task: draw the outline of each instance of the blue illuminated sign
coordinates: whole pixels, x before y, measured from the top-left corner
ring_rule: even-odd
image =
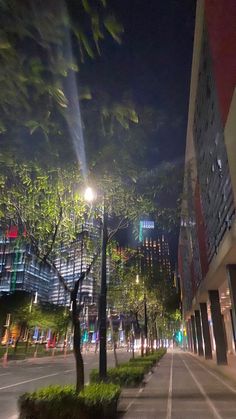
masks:
[[[141,222],[140,220],[139,231],[139,241],[141,242],[143,239],[143,229],[154,229],[155,227],[154,221],[146,220],[142,220]]]

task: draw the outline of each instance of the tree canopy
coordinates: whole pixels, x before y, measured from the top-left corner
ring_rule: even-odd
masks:
[[[0,329],[4,326],[7,314],[11,312],[11,324],[24,328],[33,328],[36,326],[42,329],[49,329],[64,334],[69,320],[68,314],[63,307],[57,307],[51,304],[47,304],[41,305],[38,301],[37,305],[33,303],[33,295],[22,291],[17,291],[13,294],[1,296],[0,313],[0,320],[1,318]]]
[[[51,0],[46,2],[26,0],[19,2],[15,0],[1,0],[0,5],[0,59],[1,63],[0,76],[0,104],[1,114],[0,123],[1,145],[1,153],[11,151],[16,152],[23,157],[25,152],[29,159],[33,152],[39,159],[40,153],[46,149],[55,155],[62,150],[68,131],[67,123],[71,123],[74,117],[71,94],[75,95],[75,92],[70,92],[71,88],[77,85],[76,73],[87,57],[93,59],[96,55],[101,53],[100,44],[109,34],[116,42],[120,42],[123,29],[109,9],[108,1],[74,0],[61,1]],[[86,86],[82,86],[77,98],[86,99],[90,98],[90,94]],[[67,148],[71,145],[67,140]]]

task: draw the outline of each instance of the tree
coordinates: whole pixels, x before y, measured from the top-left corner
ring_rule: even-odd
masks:
[[[46,2],[25,0],[1,0],[0,5],[0,58],[1,62],[0,77],[0,103],[1,115],[0,122],[1,148],[5,153],[16,152],[23,157],[27,153],[29,159],[33,152],[39,160],[42,150],[50,151],[51,159],[59,152],[65,152],[65,139],[68,135],[67,121],[70,124],[74,116],[72,106],[73,97],[68,97],[71,93],[68,88],[72,78],[77,88],[76,73],[87,58],[92,59],[97,55],[101,53],[100,46],[106,35],[110,35],[116,42],[120,42],[123,28],[118,22],[108,7],[107,1],[99,0],[95,3],[88,0],[50,0]],[[84,85],[77,97],[83,99],[90,98],[89,90]],[[67,150],[70,145],[67,141]],[[28,146],[33,142],[34,146]]]
[[[99,247],[96,249],[89,243],[93,256],[92,264],[76,279],[73,290],[68,287],[55,262],[55,257],[59,251],[61,241],[67,246],[81,234],[80,225],[88,209],[80,192],[82,186],[80,175],[76,167],[70,167],[65,171],[52,169],[48,171],[36,165],[32,164],[21,166],[15,164],[9,166],[1,167],[0,207],[1,228],[3,235],[9,225],[14,224],[18,226],[19,235],[18,239],[27,243],[31,246],[32,252],[42,264],[47,264],[57,275],[59,280],[71,297],[73,311],[72,316],[74,327],[74,347],[77,370],[77,390],[79,391],[84,385],[82,358],[80,348],[80,329],[79,316],[82,304],[77,304],[77,296],[80,283],[89,272],[96,260],[99,253]]]
[[[140,258],[142,258],[140,251],[128,249],[120,253],[113,251],[113,258],[116,263],[116,269],[109,285],[108,296],[110,304],[115,306],[119,311],[134,320],[137,326],[136,329],[141,331],[141,322],[145,333],[146,321],[149,330],[146,337],[149,341],[152,348],[153,346],[153,341],[159,337],[172,337],[172,332],[176,325],[178,310],[178,300],[176,291],[167,272],[160,272],[159,269],[150,269],[144,265],[140,273]]]
[[[17,351],[18,342],[22,339],[24,335],[30,336],[30,330],[36,326],[43,330],[50,329],[58,333],[65,333],[65,329],[67,328],[69,319],[68,314],[65,313],[64,307],[58,307],[48,303],[42,305],[39,301],[37,304],[33,304],[33,295],[23,291],[16,291],[15,293],[1,296],[0,315],[1,322],[0,326],[3,332],[5,321],[7,314],[11,313],[11,326],[18,326],[18,335],[16,336],[15,347],[15,354]],[[28,344],[28,338],[26,344],[26,351]]]
[[[69,289],[64,279],[55,264],[54,259],[62,241],[67,246],[81,234],[79,226],[84,218],[88,208],[81,195],[83,184],[80,174],[76,166],[69,167],[65,170],[52,169],[48,170],[32,163],[21,165],[16,164],[1,165],[0,186],[0,207],[1,227],[4,232],[11,223],[17,225],[19,230],[19,239],[28,242],[32,247],[33,252],[40,261],[49,265],[56,273],[66,292],[70,293],[73,309],[73,320],[75,331],[75,351],[77,367],[77,386],[78,390],[83,387],[82,359],[80,349],[80,336],[79,313],[82,305],[77,305],[77,297],[79,286],[85,275],[89,273],[91,266],[81,276],[76,282],[73,290]],[[107,240],[111,240],[119,229],[126,226],[128,221],[135,219],[148,210],[151,204],[138,195],[133,183],[129,181],[123,183],[121,176],[115,179],[105,175],[100,184],[103,192],[106,192],[104,204],[107,212],[114,219]],[[95,262],[100,251],[100,247],[92,250]],[[92,210],[99,215],[99,206],[95,206]]]

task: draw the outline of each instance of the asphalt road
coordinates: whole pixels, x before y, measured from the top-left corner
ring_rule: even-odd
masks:
[[[53,384],[58,384],[63,385],[75,383],[75,365],[73,355],[68,355],[66,358],[59,356],[22,361],[16,363],[15,361],[9,362],[7,368],[0,367],[0,419],[14,419],[18,417],[17,412],[17,400],[20,395],[27,391],[33,391],[41,387]],[[94,368],[98,367],[99,355],[92,352],[88,352],[83,355],[85,367],[85,382],[89,382],[89,371]],[[120,362],[128,360],[132,355],[124,350],[118,350],[118,359]],[[114,366],[114,357],[112,351],[108,351],[108,366]]]
[[[135,391],[127,389],[125,395],[121,401],[120,406],[120,410],[126,410],[125,414],[120,416],[124,419],[207,419],[215,418],[220,419],[236,419],[236,383],[214,370],[207,367],[197,358],[189,354],[179,351],[168,352],[163,358],[153,374],[148,377],[146,386]]]

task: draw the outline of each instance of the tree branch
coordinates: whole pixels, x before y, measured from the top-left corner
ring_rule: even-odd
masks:
[[[125,217],[123,217],[119,222],[116,228],[109,233],[108,238],[108,242],[113,238],[118,231],[119,230],[123,228],[127,228],[128,226],[128,220],[125,221]]]
[[[57,237],[58,230],[61,222],[63,213],[62,206],[60,206],[59,218],[54,231],[50,247],[49,248],[44,257],[45,259],[46,260],[52,251],[53,247],[55,243],[55,241]],[[60,201],[60,198],[59,199]]]

